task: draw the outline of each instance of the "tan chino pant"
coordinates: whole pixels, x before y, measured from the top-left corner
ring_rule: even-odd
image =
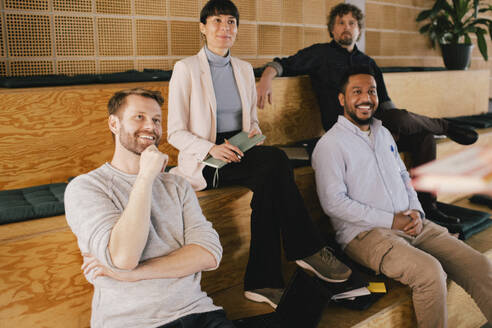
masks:
[[[382,228],[375,229],[361,233],[348,244],[345,251],[352,259],[378,273],[382,273],[387,276],[411,287],[413,304],[419,328],[427,327],[434,328],[447,326],[447,320],[446,297],[447,293],[446,280],[447,275],[471,295],[489,322],[492,322],[492,262],[484,255],[449,234],[447,229],[424,219],[422,232],[416,237],[412,237],[400,231]]]

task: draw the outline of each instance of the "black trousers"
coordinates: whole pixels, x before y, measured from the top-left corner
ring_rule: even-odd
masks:
[[[218,310],[209,312],[199,313],[188,315],[178,319],[170,323],[163,325],[157,328],[232,328],[236,327],[227,319],[224,310]]]
[[[240,163],[230,163],[219,170],[219,186],[238,185],[246,187],[253,191],[253,195],[251,203],[252,212],[251,217],[251,238],[249,258],[244,280],[244,290],[250,290],[262,288],[283,288],[284,284],[281,267],[281,241],[288,260],[296,260],[312,255],[323,247],[324,243],[309,214],[294,179],[294,175],[288,159],[284,152],[277,148],[269,146],[256,146],[246,152]],[[209,187],[211,187],[215,169],[205,166],[203,173]],[[223,143],[218,136],[217,144]]]
[[[410,112],[404,109],[395,109],[378,110],[374,116],[381,120],[383,124],[394,136],[400,151],[410,152],[412,160],[412,168],[436,159],[436,143],[433,135],[441,135],[446,133],[448,128],[448,123],[445,119],[427,117]],[[436,199],[434,195],[424,192],[418,192],[419,199],[425,209],[435,205]]]

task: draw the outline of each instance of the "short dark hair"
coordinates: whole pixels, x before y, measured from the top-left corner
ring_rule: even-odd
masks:
[[[107,106],[109,115],[117,115],[119,110],[125,103],[126,98],[131,95],[136,95],[148,98],[153,99],[162,107],[164,100],[160,91],[149,90],[142,88],[134,88],[130,89],[124,90],[117,92],[113,95],[109,101]]]
[[[364,15],[360,9],[354,5],[345,3],[340,3],[331,9],[330,13],[328,17],[328,24],[327,24],[330,36],[333,38],[333,34],[332,32],[335,22],[337,16],[342,17],[347,14],[351,13],[353,17],[357,20],[359,30],[362,30],[363,26]],[[360,38],[361,33],[358,37]]]
[[[350,77],[354,75],[363,74],[371,75],[372,76],[376,79],[375,73],[372,67],[368,65],[354,65],[345,70],[339,82],[339,92],[343,94],[345,94],[346,88],[347,85]]]
[[[200,22],[206,25],[207,18],[211,16],[222,15],[230,15],[235,17],[237,26],[239,26],[239,12],[237,8],[233,2],[229,0],[209,0],[202,9],[200,13]]]

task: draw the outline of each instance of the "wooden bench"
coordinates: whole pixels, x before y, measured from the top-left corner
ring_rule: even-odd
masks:
[[[26,89],[0,89],[2,115],[0,121],[0,189],[12,189],[64,181],[71,177],[87,172],[110,160],[113,150],[112,138],[107,126],[106,104],[111,95],[119,90],[138,86],[160,90],[167,99],[168,82],[163,82],[139,83]],[[92,288],[85,280],[80,270],[82,260],[75,240],[62,215],[0,226],[0,327],[4,323],[17,327],[87,327],[89,323]],[[243,315],[272,311],[268,306],[245,301],[242,297],[242,279],[249,251],[249,225],[251,192],[241,186],[197,193],[204,213],[220,234],[224,250],[223,262],[218,270],[204,273],[202,285],[218,304],[224,306],[232,319]],[[318,108],[307,77],[276,79],[274,83],[275,104],[259,111],[261,129],[268,136],[266,144],[284,144],[321,135],[322,130]],[[441,80],[436,82],[433,73],[391,73],[385,75],[389,91],[396,104],[423,114],[430,108],[405,102],[404,96],[413,93],[416,99],[422,99],[426,92],[448,81],[456,80],[455,89],[473,85],[470,90],[481,89],[479,93],[488,98],[488,71],[468,71],[464,72],[437,72]],[[322,225],[326,225],[316,194],[312,169],[306,166],[295,170],[296,181],[314,219]],[[486,110],[486,101],[471,101],[446,87],[449,101],[460,106],[459,111],[453,106],[455,115],[480,113]],[[435,95],[433,103],[424,102],[428,106],[441,108],[433,116],[452,116],[445,104],[437,100],[442,95]],[[383,299],[402,299],[408,301],[408,290],[400,286]],[[170,155],[170,164],[175,166],[177,151],[164,141],[159,148]],[[481,134],[486,140],[492,140],[492,130]],[[451,142],[441,142],[438,148],[447,147],[455,147]],[[400,80],[405,81],[399,90],[393,88]],[[415,82],[411,92],[408,87],[411,80]],[[292,265],[286,265],[287,275],[292,269]],[[166,117],[167,102],[162,116]]]

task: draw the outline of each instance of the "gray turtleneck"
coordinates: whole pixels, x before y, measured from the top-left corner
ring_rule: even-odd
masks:
[[[242,107],[241,100],[230,60],[230,52],[224,57],[218,55],[212,52],[205,46],[205,50],[210,67],[212,79],[217,105],[217,132],[219,133],[233,131],[242,129]]]

